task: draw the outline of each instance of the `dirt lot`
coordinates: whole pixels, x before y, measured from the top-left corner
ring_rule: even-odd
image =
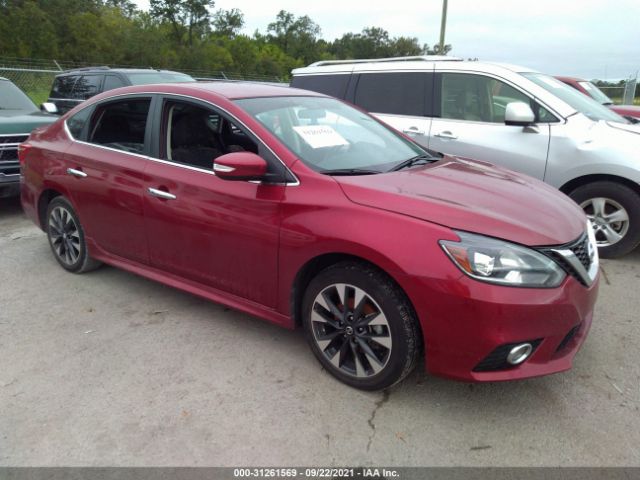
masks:
[[[640,466],[640,289],[640,249],[622,260],[603,262],[601,293],[591,334],[569,373],[513,383],[472,385],[432,378],[418,370],[389,394],[360,392],[346,387],[321,370],[299,332],[286,331],[262,321],[110,267],[80,276],[65,273],[54,261],[43,233],[24,217],[16,201],[0,201],[0,465],[319,465],[381,465]]]

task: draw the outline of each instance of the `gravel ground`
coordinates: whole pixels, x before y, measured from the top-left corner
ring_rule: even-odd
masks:
[[[17,201],[0,199],[0,462],[0,466],[82,465],[87,466],[275,465],[536,466],[640,466],[640,321],[640,249],[621,260],[603,262],[603,280],[592,331],[570,372],[519,382],[471,385],[431,377],[418,370],[390,393],[364,393],[344,386],[321,369],[298,330],[293,332],[108,266],[86,275],[69,275],[55,263],[43,233],[24,217]]]

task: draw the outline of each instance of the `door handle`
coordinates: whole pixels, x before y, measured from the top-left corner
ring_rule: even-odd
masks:
[[[436,137],[445,139],[449,139],[453,140],[459,138],[450,131],[443,131],[433,135]]]
[[[408,128],[403,130],[403,134],[404,133],[408,135],[423,135],[426,133],[422,130],[420,130],[416,127],[410,127]]]
[[[177,198],[176,195],[174,195],[168,192],[161,190],[153,188],[148,188],[148,191],[150,195],[161,199],[168,200],[174,200]]]
[[[88,176],[89,175],[80,170],[71,168],[68,168],[66,172],[67,172],[67,174],[80,178],[84,178]]]

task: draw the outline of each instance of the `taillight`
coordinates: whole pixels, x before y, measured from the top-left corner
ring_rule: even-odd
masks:
[[[21,165],[25,164],[26,157],[29,151],[32,147],[33,146],[26,142],[18,145],[17,154],[18,152],[18,158]]]

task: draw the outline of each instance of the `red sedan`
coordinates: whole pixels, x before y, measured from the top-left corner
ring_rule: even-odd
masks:
[[[567,197],[540,181],[483,163],[434,155],[365,113],[324,95],[283,87],[237,83],[202,83],[128,87],[99,95],[72,110],[47,129],[37,130],[20,148],[23,178],[22,201],[25,212],[47,233],[53,254],[63,269],[80,274],[107,263],[290,328],[303,326],[313,353],[330,373],[349,385],[368,390],[387,388],[407,376],[423,353],[430,373],[468,381],[512,380],[568,370],[589,329],[598,287],[598,260],[593,233],[581,209]]]
[[[584,94],[590,97],[599,103],[606,106],[621,116],[633,123],[640,123],[640,106],[628,105],[615,105],[612,100],[595,85],[588,81],[580,78],[556,76],[555,78],[572,87]]]

